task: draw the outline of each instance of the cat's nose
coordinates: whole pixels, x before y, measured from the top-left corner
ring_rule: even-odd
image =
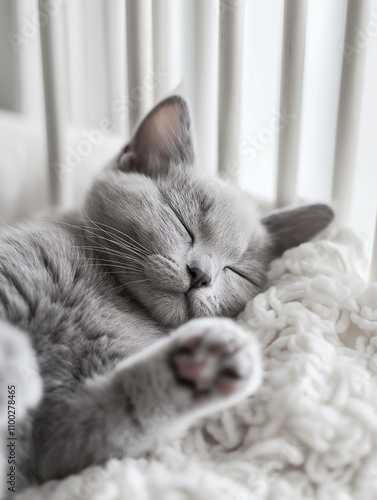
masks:
[[[191,275],[191,280],[190,289],[193,288],[199,288],[208,286],[211,282],[211,276],[200,268],[198,267],[189,267],[189,271]]]

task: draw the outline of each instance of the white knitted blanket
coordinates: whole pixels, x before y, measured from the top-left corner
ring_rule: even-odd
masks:
[[[19,495],[18,500],[46,499],[51,500],[248,500],[261,499],[278,500],[327,499],[332,500],[377,499],[377,283],[368,286],[358,274],[363,264],[363,248],[358,238],[348,229],[333,229],[327,238],[304,244],[286,252],[282,258],[274,262],[270,272],[268,288],[248,304],[238,320],[257,335],[263,347],[265,376],[262,387],[256,395],[233,408],[201,421],[182,438],[155,450],[149,459],[114,461],[104,467],[94,467],[60,482],[52,482]]]

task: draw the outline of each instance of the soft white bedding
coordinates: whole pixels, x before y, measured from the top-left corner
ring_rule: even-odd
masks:
[[[260,499],[289,500],[318,498],[332,500],[377,499],[377,283],[368,286],[358,274],[363,264],[363,246],[351,230],[333,228],[325,239],[307,243],[286,252],[283,258],[275,261],[269,274],[269,287],[247,306],[238,320],[257,335],[263,347],[265,375],[262,387],[256,395],[235,408],[215,415],[199,423],[182,438],[156,449],[149,459],[114,461],[103,467],[93,467],[76,476],[29,490],[17,496],[17,500],[83,500],[127,500],[245,500]]]

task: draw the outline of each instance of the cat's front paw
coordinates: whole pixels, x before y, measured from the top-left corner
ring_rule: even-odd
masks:
[[[205,318],[191,321],[176,331],[176,340],[170,353],[170,360],[177,382],[191,388],[194,396],[204,396],[209,394],[218,395],[249,395],[255,392],[260,385],[262,372],[260,350],[258,345],[252,335],[240,327],[233,320],[217,318]]]

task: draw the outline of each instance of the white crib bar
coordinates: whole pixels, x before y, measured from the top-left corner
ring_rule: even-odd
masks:
[[[122,137],[129,137],[128,122],[128,117],[118,110],[116,106],[123,98],[127,94],[126,89],[126,47],[124,42],[125,24],[125,4],[123,0],[112,0],[112,2],[104,2],[105,13],[106,21],[108,69],[109,89],[110,111],[115,131]]]
[[[136,125],[152,106],[154,101],[152,80],[153,78],[153,47],[152,24],[152,0],[126,0],[126,23],[127,45],[127,62],[128,84],[129,112],[129,122],[130,132],[134,129]]]
[[[49,17],[48,21],[40,30],[40,35],[43,73],[45,108],[45,116],[48,156],[50,202],[52,206],[61,207],[69,204],[71,193],[69,184],[70,172],[66,172],[64,166],[64,154],[66,122],[66,99],[67,94],[65,86],[66,77],[64,69],[64,52],[63,9],[57,15]],[[43,19],[47,15],[43,7],[47,1],[38,0],[40,14]]]
[[[83,12],[82,23],[80,27],[80,33],[84,41],[84,58],[81,62],[84,71],[81,77],[85,82],[84,92],[85,108],[85,122],[92,127],[98,127],[102,120],[109,117],[109,100],[110,94],[109,83],[109,59],[107,47],[108,47],[109,38],[106,26],[106,10],[105,3],[100,0],[82,0],[78,2],[83,8]],[[88,22],[88,11],[90,11],[90,22]],[[114,25],[114,32],[117,25]]]
[[[282,48],[282,60],[280,106],[281,112],[294,115],[293,120],[280,131],[279,141],[277,187],[276,202],[279,208],[296,202],[300,139],[300,125],[305,53],[306,31],[308,0],[284,0],[284,20]]]
[[[153,58],[155,71],[161,72],[166,75],[157,81],[154,90],[154,96],[156,103],[168,94],[170,88],[170,81],[173,70],[173,47],[176,42],[172,36],[173,32],[173,16],[174,4],[173,2],[178,0],[153,0]]]
[[[195,123],[197,163],[201,169],[214,174],[217,172],[217,124],[218,80],[218,37],[219,27],[216,16],[214,14],[214,4],[213,0],[196,0],[195,7]]]
[[[376,215],[376,221],[375,226],[374,239],[372,255],[370,270],[369,279],[372,282],[377,282],[377,213]]]
[[[219,85],[218,108],[218,166],[220,175],[232,182],[237,182],[237,173],[240,167],[241,121],[241,105],[243,62],[244,21],[245,13],[245,1],[237,2],[226,0],[220,0],[219,23]]]
[[[365,61],[367,50],[364,46],[360,51],[355,48],[357,53],[347,52],[347,47],[355,47],[355,27],[364,27],[368,21],[368,16],[370,12],[370,0],[347,1],[347,11],[344,38],[343,60],[338,111],[337,131],[334,164],[332,195],[339,222],[347,222],[350,212],[352,192],[357,156],[358,137],[360,121]]]

